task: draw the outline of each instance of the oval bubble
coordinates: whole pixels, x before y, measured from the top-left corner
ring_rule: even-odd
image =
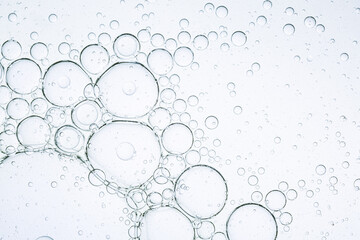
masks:
[[[236,208],[231,214],[226,223],[226,231],[228,239],[231,240],[245,239],[250,240],[274,240],[277,238],[278,228],[275,218],[266,208],[259,204],[251,203],[246,203]]]
[[[161,75],[165,75],[171,71],[173,67],[173,58],[171,54],[167,50],[159,48],[154,50],[150,52],[147,58],[147,63],[150,69],[156,74]]]
[[[115,39],[113,46],[114,51],[117,57],[121,58],[122,59],[127,59],[132,57],[136,57],[140,50],[140,44],[138,40],[134,35],[127,33],[123,34],[122,34]]]
[[[85,72],[77,63],[70,61],[59,61],[50,66],[47,70],[44,76],[43,85],[43,91],[44,95],[49,102],[57,106],[70,106],[80,101],[84,96],[83,90],[87,84],[91,83],[91,79],[89,77]]]
[[[109,112],[118,117],[129,118],[140,117],[150,112],[157,102],[158,98],[159,90],[157,82],[155,78],[149,70],[140,63],[121,62],[110,67],[98,80],[96,84],[100,91],[99,96],[101,102]]]
[[[171,124],[163,131],[161,139],[162,140],[162,144],[166,150],[170,153],[177,154],[182,154],[188,151],[192,147],[194,139],[193,136],[192,131],[185,125],[181,123],[174,123],[172,124]]]
[[[37,63],[30,59],[23,58],[15,61],[9,65],[6,73],[6,77],[7,85],[15,92],[19,94],[29,94],[38,88],[42,74],[41,70]]]
[[[143,218],[141,222],[141,231],[140,240],[194,240],[195,236],[194,230],[191,223],[189,219],[185,216],[178,210],[174,208],[170,207],[161,207],[159,208],[151,209],[144,213]]]
[[[90,137],[86,149],[88,158],[94,166],[104,171],[109,178],[115,181],[121,187],[128,187],[137,186],[143,183],[149,179],[159,164],[160,154],[160,147],[159,140],[150,127],[144,124],[137,122],[115,121],[102,127]]]
[[[228,191],[226,182],[222,175],[215,169],[206,165],[195,165],[188,168],[180,175],[175,184],[175,197],[176,201],[180,207],[182,209],[191,216],[201,219],[208,219],[218,214],[224,207],[227,199]]]
[[[61,150],[65,152],[71,153],[75,153],[78,152],[84,148],[84,137],[82,133],[78,130],[72,126],[68,125],[65,125],[58,129],[55,134],[55,145]]]
[[[103,71],[107,66],[110,60],[110,57],[108,52],[103,46],[95,44],[94,44],[86,46],[81,52],[80,55],[80,61],[82,65],[89,73],[93,74],[97,74]]]
[[[35,116],[30,116],[21,121],[18,126],[16,134],[19,141],[22,145],[27,146],[34,148],[38,148],[42,147],[47,144],[50,138],[51,131],[49,126],[45,121],[43,118],[33,115]]]

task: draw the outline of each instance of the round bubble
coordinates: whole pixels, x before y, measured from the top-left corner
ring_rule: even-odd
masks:
[[[58,106],[70,106],[80,101],[83,97],[83,93],[84,89],[87,84],[91,83],[91,79],[79,65],[74,62],[70,61],[60,61],[50,66],[45,74],[43,84],[43,92],[47,100],[51,103]]]
[[[220,6],[218,7],[217,7],[215,12],[216,14],[219,18],[225,18],[228,14],[228,9],[224,6]]]
[[[24,58],[17,60],[10,64],[7,70],[6,76],[6,80],[9,87],[15,92],[19,94],[28,94],[32,92],[38,88],[42,74],[40,67],[33,60]]]
[[[227,221],[226,226],[226,230],[227,236],[229,240],[236,240],[240,239],[253,240],[274,240],[277,238],[278,228],[276,221],[274,217],[266,208],[261,205],[252,203],[248,203],[240,206],[235,209],[231,214]]]
[[[11,91],[8,87],[4,86],[0,86],[0,105],[4,105],[8,103],[10,100],[12,95]]]
[[[49,126],[43,118],[36,116],[29,116],[20,122],[17,128],[17,132],[16,132],[18,140],[22,145],[27,146],[34,148],[37,148],[42,147],[47,144],[50,138],[51,131]]]
[[[159,107],[150,112],[148,119],[150,126],[155,127],[161,130],[168,126],[170,124],[171,120],[170,112],[167,109]]]
[[[21,98],[13,98],[8,104],[6,110],[10,118],[17,120],[24,119],[22,118],[26,117],[30,110],[29,103],[25,100]]]
[[[73,123],[79,128],[86,131],[91,130],[91,126],[94,124],[99,125],[100,121],[101,121],[102,115],[101,109],[97,102],[89,100],[85,100],[76,105],[72,111],[71,116]]]
[[[290,35],[289,36],[294,34],[295,32],[295,27],[291,24],[286,24],[285,26],[284,24],[283,31],[286,35]]]
[[[48,236],[41,236],[35,239],[38,240],[52,240],[54,239]]]
[[[241,31],[237,31],[233,33],[231,37],[231,42],[236,46],[243,46],[247,41],[247,37],[245,33]]]
[[[192,147],[194,139],[193,136],[192,131],[185,125],[181,123],[173,123],[168,126],[163,132],[161,138],[163,147],[170,153],[177,154],[182,154],[188,151]]]
[[[48,103],[45,99],[41,98],[35,98],[31,103],[31,109],[34,114],[41,114],[39,115],[46,113],[48,109]]]
[[[284,208],[287,202],[286,197],[281,191],[277,190],[271,190],[265,197],[265,201],[266,205],[269,209],[274,211],[278,211]]]
[[[136,122],[115,121],[102,127],[90,137],[86,149],[87,155],[91,163],[104,172],[121,187],[126,187],[137,186],[143,183],[149,179],[159,164],[160,154],[160,147],[159,140],[150,127],[144,124]]]
[[[169,52],[165,49],[156,49],[150,52],[147,58],[147,63],[150,69],[156,74],[161,75],[165,75],[171,71],[173,67],[173,58],[170,52]]]
[[[316,21],[314,17],[310,16],[309,16],[305,18],[304,22],[305,26],[309,27],[307,28],[312,28],[316,26]]]
[[[55,134],[55,145],[61,150],[65,152],[71,153],[75,153],[78,152],[84,148],[84,137],[82,133],[78,130],[72,126],[68,125],[65,125],[58,129]]]
[[[179,48],[175,50],[174,55],[174,60],[176,64],[182,67],[184,67],[188,66],[193,62],[194,58],[194,54],[190,48],[186,47],[179,47]]]
[[[213,223],[209,221],[203,221],[200,226],[197,230],[197,232],[198,236],[202,239],[210,239],[213,235],[215,232],[215,227]]]
[[[48,55],[49,51],[47,45],[41,42],[36,42],[38,43],[35,43],[31,46],[30,51],[31,56],[36,60],[40,60],[45,59]]]
[[[162,207],[151,209],[145,212],[140,226],[141,230],[140,240],[194,240],[195,236],[194,230],[190,221],[187,217],[178,210],[174,208],[170,207]]]
[[[207,48],[209,44],[209,41],[207,37],[203,35],[197,35],[193,40],[193,44],[196,49],[199,50],[203,50]]]
[[[96,86],[99,87],[100,101],[108,111],[118,117],[131,118],[142,116],[151,111],[157,102],[159,91],[157,82],[155,78],[152,74],[146,67],[139,63],[121,62],[112,66],[100,77],[96,83]]]
[[[95,44],[94,44],[86,46],[81,52],[80,55],[80,61],[82,65],[89,73],[93,74],[97,74],[101,72],[106,68],[108,64],[110,59],[108,51],[102,46]]]
[[[16,134],[11,131],[5,131],[0,133],[0,152],[4,153],[5,154],[10,154],[15,153],[17,148],[19,144]]]
[[[175,198],[178,205],[188,214],[194,217],[202,219],[208,219],[218,214],[222,210],[226,203],[228,191],[226,182],[222,175],[215,169],[209,166],[203,165],[196,165],[186,169],[179,177],[176,181],[175,186]]]
[[[217,128],[219,123],[218,119],[214,116],[208,116],[205,120],[205,125],[207,128],[212,130]]]
[[[5,59],[9,60],[13,60],[17,58],[21,55],[22,51],[22,48],[19,42],[15,41],[17,40],[8,40],[5,42],[4,42],[1,48],[1,53]]]
[[[115,39],[113,46],[114,51],[117,57],[121,58],[122,59],[127,59],[133,57],[134,57],[139,53],[140,49],[140,44],[138,40],[134,35],[127,33],[123,34],[122,34]]]

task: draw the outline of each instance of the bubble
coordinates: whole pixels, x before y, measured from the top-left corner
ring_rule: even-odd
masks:
[[[276,137],[275,136],[274,141],[276,144],[280,144],[281,142],[281,138],[280,137]]]
[[[214,11],[215,7],[212,3],[206,3],[204,6],[204,8],[205,12],[210,13]]]
[[[106,71],[98,80],[96,84],[100,91],[100,100],[101,102],[109,112],[119,117],[130,118],[142,116],[150,112],[157,102],[159,91],[157,81],[150,71],[140,63],[121,62],[115,64],[108,69]]]
[[[35,41],[36,40],[38,39],[39,35],[36,31],[34,31],[30,33],[30,38]]]
[[[8,103],[10,101],[12,94],[9,88],[5,86],[0,86],[0,105],[4,105]]]
[[[177,112],[181,113],[186,111],[187,106],[186,102],[182,99],[176,99],[173,103],[173,109]]]
[[[89,100],[85,100],[76,105],[72,111],[71,116],[73,123],[79,128],[83,130],[87,131],[91,130],[91,125],[95,124],[98,125],[101,120],[102,115],[100,106],[94,101]]]
[[[227,238],[225,234],[221,232],[218,232],[214,233],[214,234],[211,239],[212,240],[227,240]]]
[[[41,74],[41,70],[39,66],[33,61],[25,58],[17,60],[10,64],[7,70],[6,76],[6,80],[9,87],[15,92],[21,94],[29,94],[35,90],[36,90],[40,82]]]
[[[248,182],[250,186],[254,186],[258,184],[258,179],[255,175],[251,175],[250,177],[249,175]]]
[[[107,33],[101,33],[98,37],[98,43],[105,46],[111,43],[111,36]]]
[[[285,24],[283,28],[283,32],[287,35],[289,35],[289,36],[294,34],[295,32],[295,27],[291,24]]]
[[[105,180],[106,177],[104,172],[102,170],[98,169],[95,169],[88,173],[88,179],[91,184],[95,186],[101,186]]]
[[[9,60],[13,60],[17,58],[21,55],[22,51],[22,48],[19,42],[15,40],[11,39],[12,40],[8,40],[2,44],[1,51],[2,56],[6,59]]]
[[[187,101],[189,105],[190,106],[194,107],[195,106],[199,103],[199,100],[197,96],[193,95],[192,95],[188,97]]]
[[[314,17],[310,16],[309,16],[305,18],[304,23],[306,27],[311,28],[312,28],[316,26],[316,21]]]
[[[15,12],[11,13],[8,15],[8,20],[11,22],[15,22],[17,20],[17,16]]]
[[[226,224],[226,230],[227,236],[229,240],[245,239],[250,240],[275,240],[277,237],[278,229],[277,224],[275,218],[266,208],[261,205],[253,203],[246,203],[236,208],[231,214]]]
[[[160,95],[161,100],[165,103],[169,104],[173,102],[176,98],[176,93],[174,92],[175,91],[169,88],[167,88],[163,90]]]
[[[281,224],[286,225],[292,224],[291,223],[293,219],[292,215],[291,214],[287,212],[283,212],[282,214],[281,212],[280,219]]]
[[[185,162],[183,157],[179,155],[167,155],[167,156],[163,158],[161,164],[161,168],[165,168],[168,172],[169,173],[165,174],[166,178],[169,179],[175,179],[185,170],[186,166]],[[163,169],[162,172],[164,172]]]
[[[263,2],[263,8],[267,10],[271,9],[272,7],[272,2],[267,0]]]
[[[179,43],[184,45],[189,43],[191,40],[191,36],[189,32],[185,31],[182,31],[178,34],[177,38],[179,42]]]
[[[29,103],[25,100],[21,98],[14,98],[9,102],[7,106],[6,111],[10,118],[17,120],[24,119],[22,118],[26,117],[30,110],[29,105]]]
[[[203,221],[200,226],[197,230],[197,232],[198,236],[202,239],[208,239],[212,237],[215,232],[215,227],[213,223],[209,221]]]
[[[139,31],[137,35],[137,39],[138,38],[140,42],[148,42],[150,40],[151,36],[151,35],[148,29],[143,29]]]
[[[59,44],[58,49],[59,53],[65,55],[69,54],[71,49],[70,45],[68,43],[64,42],[63,42]]]
[[[140,45],[139,41],[134,35],[127,33],[123,34],[122,34],[115,39],[113,46],[114,51],[117,57],[121,58],[122,59],[128,59],[137,56],[140,51]]]
[[[190,165],[194,165],[199,164],[201,160],[201,156],[199,152],[196,150],[191,150],[187,152],[185,157],[186,163]]]
[[[41,42],[37,42],[32,45],[30,49],[30,53],[33,59],[34,58],[36,60],[40,60],[45,59],[48,55],[48,50],[47,46],[43,43]]]
[[[251,195],[251,199],[252,201],[257,203],[261,202],[263,198],[263,194],[262,193],[258,191],[254,191]]]
[[[161,75],[165,75],[171,71],[173,67],[173,57],[167,50],[159,48],[161,49],[156,49],[150,52],[147,58],[147,63],[150,69],[156,74]]]
[[[57,106],[70,106],[78,102],[82,99],[84,94],[83,91],[87,84],[91,83],[91,79],[89,77],[79,65],[74,62],[70,61],[59,61],[50,66],[47,70],[44,76],[43,87],[43,91],[44,95],[49,102]]]
[[[264,16],[259,16],[256,20],[257,24],[261,25],[259,26],[264,26],[267,22],[267,18]]]
[[[278,184],[278,189],[281,191],[285,192],[288,188],[289,186],[287,182],[283,181]]]
[[[186,29],[189,25],[189,21],[185,18],[184,18],[179,21],[179,25],[181,28],[182,29]]]
[[[286,198],[284,194],[281,191],[277,190],[273,190],[269,192],[265,197],[266,206],[271,210],[276,211],[278,211],[284,208],[286,204]]]
[[[156,48],[160,47],[164,45],[165,39],[163,35],[159,33],[154,33],[156,34],[153,34],[150,40],[152,45]]]
[[[177,43],[175,39],[171,38],[170,38],[166,40],[165,45],[166,49],[170,51],[174,51],[177,47]]]
[[[59,127],[65,123],[66,119],[65,111],[63,109],[56,107],[52,107],[46,112],[46,116],[45,117],[47,121],[48,121],[51,126],[55,127]]]
[[[35,239],[36,240],[52,240],[54,239],[48,236],[41,236]]]
[[[224,6],[218,6],[215,11],[215,12],[217,16],[217,17],[221,18],[225,18],[228,14],[228,9]]]
[[[226,52],[228,52],[230,49],[230,45],[227,43],[222,43],[220,47],[221,51]]]
[[[194,139],[191,130],[185,125],[181,123],[173,123],[168,126],[163,132],[161,138],[163,147],[170,153],[177,154],[182,154],[186,152],[192,147]]]
[[[340,56],[341,61],[345,61],[343,62],[348,61],[349,57],[350,56],[346,53],[342,53]]]
[[[155,127],[161,130],[165,128],[170,124],[171,120],[170,112],[166,109],[161,107],[159,107],[150,112],[149,115],[148,119],[150,126],[152,126],[154,129]]]
[[[205,125],[208,129],[212,130],[217,128],[219,123],[218,119],[214,116],[208,116],[205,120]]]
[[[113,30],[115,30],[119,28],[119,22],[116,20],[112,20],[109,24],[110,28]]]
[[[161,207],[148,210],[144,213],[143,218],[141,222],[141,231],[140,240],[169,240],[167,239],[176,240],[194,240],[195,236],[194,230],[191,223],[189,219],[178,210],[174,208],[170,207]]]
[[[233,112],[237,115],[241,114],[242,112],[242,107],[240,106],[236,106],[233,108]]]
[[[5,109],[0,106],[0,127],[2,127],[3,123],[4,123],[7,116],[6,117],[6,113]]]
[[[106,68],[108,64],[110,59],[108,51],[103,47],[99,45],[95,44],[94,44],[86,46],[81,52],[80,55],[80,60],[81,64],[89,73],[93,74],[97,74],[101,72]]]
[[[360,189],[360,178],[356,179],[355,178],[353,185],[356,191],[359,191]]]
[[[16,150],[19,144],[16,134],[11,131],[5,131],[0,133],[0,152],[1,152],[8,155],[15,153]]]
[[[325,32],[325,26],[321,24],[318,24],[316,27],[317,32],[320,33]]]
[[[142,123],[137,122],[115,121],[102,127],[90,137],[86,149],[88,158],[93,165],[102,170],[121,187],[128,187],[137,186],[148,180],[158,166],[160,157],[160,147],[159,140],[150,127]]]
[[[326,167],[323,165],[318,165],[315,170],[318,175],[324,175],[326,172]]]
[[[293,15],[294,13],[294,9],[291,7],[289,7],[285,9],[285,13],[289,16]]]
[[[55,14],[50,14],[48,17],[48,19],[50,23],[54,23],[57,22],[58,18],[59,17]]]
[[[233,33],[231,37],[231,41],[234,45],[240,47],[238,46],[243,46],[247,41],[247,37],[245,33],[241,31],[237,31]]]
[[[83,149],[84,145],[84,137],[82,133],[78,130],[72,126],[68,125],[65,125],[58,129],[55,134],[55,145],[61,150],[68,153],[74,153],[78,152]]]
[[[193,46],[198,50],[205,50],[208,46],[209,45],[209,41],[207,37],[203,35],[197,35],[193,40]]]
[[[226,203],[228,191],[226,182],[222,175],[215,169],[209,166],[203,165],[196,165],[186,169],[179,177],[176,181],[175,186],[175,198],[177,203],[181,209],[191,216],[202,219],[208,219],[218,214],[222,210]]]
[[[51,133],[49,125],[47,124],[43,118],[33,115],[35,116],[30,116],[21,121],[18,126],[16,134],[19,141],[22,145],[27,146],[34,148],[38,148],[42,147],[47,144],[50,139],[50,135]]]
[[[31,109],[34,114],[38,114],[39,115],[44,114],[47,110],[48,108],[48,104],[46,100],[42,98],[35,98],[31,103]]]
[[[207,36],[209,41],[216,41],[218,38],[218,34],[214,31],[210,31],[212,32],[209,32]]]

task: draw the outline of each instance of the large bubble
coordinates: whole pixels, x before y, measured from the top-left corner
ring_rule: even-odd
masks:
[[[100,92],[100,100],[108,111],[118,117],[131,118],[143,116],[153,109],[157,101],[159,92],[157,81],[149,70],[140,63],[121,62],[110,67],[98,80],[96,84],[99,88]]]

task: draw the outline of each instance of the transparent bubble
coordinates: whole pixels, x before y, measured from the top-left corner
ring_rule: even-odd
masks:
[[[208,239],[212,237],[212,236],[215,232],[215,227],[213,223],[209,221],[203,221],[200,226],[197,230],[197,232],[198,236],[202,239]]]
[[[156,49],[150,52],[147,58],[147,63],[150,69],[156,74],[161,75],[165,75],[171,71],[173,67],[173,57],[167,50],[159,48],[161,49]]]
[[[8,103],[10,100],[12,96],[11,90],[8,87],[4,86],[0,86],[0,105],[4,105]]]
[[[69,44],[65,42],[63,42],[59,44],[58,49],[59,53],[64,55],[68,55],[70,52],[71,48]]]
[[[201,219],[205,219],[210,218],[218,214],[222,210],[226,203],[228,191],[226,182],[222,175],[215,169],[209,166],[203,165],[196,165],[186,169],[181,175],[180,175],[175,184],[175,199],[178,204],[185,212],[194,217]]]
[[[278,211],[284,208],[287,202],[284,193],[278,190],[271,190],[265,197],[265,201],[266,205],[269,209],[274,211]]]
[[[341,61],[344,61],[342,62],[348,61],[349,57],[350,56],[346,53],[342,53],[340,56]]]
[[[221,232],[218,232],[214,233],[214,234],[211,239],[212,240],[227,240],[227,238],[225,234]]]
[[[257,185],[259,180],[258,180],[257,176],[253,175],[251,175],[250,177],[249,175],[248,182],[250,186],[254,186]]]
[[[59,127],[65,123],[66,119],[66,115],[64,109],[63,109],[56,107],[50,107],[46,113],[45,117],[49,124],[54,127]]]
[[[217,17],[222,18],[223,18],[227,17],[228,13],[228,9],[224,6],[218,6],[215,11]]]
[[[272,3],[273,2],[266,0],[263,2],[263,8],[267,10],[272,8]]]
[[[281,138],[280,137],[276,137],[275,136],[274,141],[276,144],[280,144],[281,142]]]
[[[173,103],[173,109],[177,112],[181,113],[186,111],[187,106],[186,102],[182,99],[176,99]]]
[[[167,88],[165,89],[161,92],[160,97],[162,101],[163,102],[169,104],[173,102],[176,98],[176,94],[174,90],[170,88]]]
[[[201,160],[201,156],[199,152],[196,150],[191,150],[187,152],[185,157],[186,163],[190,165],[194,165],[199,164]]]
[[[42,147],[46,145],[50,139],[50,135],[51,133],[49,125],[46,122],[43,118],[36,116],[29,116],[20,122],[17,128],[17,130],[16,134],[19,141],[22,145],[27,146],[34,148],[38,148]]]
[[[278,188],[279,190],[284,192],[285,191],[287,190],[289,186],[287,182],[283,181],[279,183]]]
[[[184,18],[179,21],[179,25],[181,28],[182,29],[186,29],[189,25],[189,21],[185,18]]]
[[[321,24],[318,24],[316,27],[317,32],[320,33],[325,32],[325,26]]]
[[[309,16],[305,18],[304,23],[306,27],[311,28],[312,28],[316,26],[316,21],[314,17],[310,16]]]
[[[48,19],[50,23],[54,23],[57,22],[58,18],[59,17],[55,14],[50,14],[48,17]]]
[[[218,119],[214,116],[208,116],[205,120],[205,125],[207,128],[212,130],[217,128],[219,123]]]
[[[154,33],[156,34],[153,34],[150,40],[151,44],[156,48],[158,48],[164,45],[165,41],[165,39],[163,35],[159,33]]]
[[[318,175],[324,175],[326,172],[326,167],[323,165],[318,165],[315,170]]]
[[[247,37],[245,33],[241,31],[237,31],[233,33],[231,37],[231,42],[236,46],[243,46],[247,41]]]
[[[35,98],[31,103],[31,109],[34,114],[38,114],[40,115],[45,113],[48,109],[48,104],[46,100],[42,98]]]
[[[76,105],[72,111],[71,116],[73,123],[79,128],[83,130],[87,130],[87,131],[91,130],[91,125],[95,124],[99,125],[102,115],[100,106],[94,101],[89,100],[85,100]]]
[[[119,28],[119,22],[116,20],[112,20],[109,24],[110,28],[113,30],[115,30]]]
[[[139,31],[137,35],[138,40],[141,42],[148,42],[150,40],[151,36],[151,34],[149,30],[147,29],[143,29]]]
[[[80,101],[83,96],[83,91],[86,85],[91,83],[91,79],[79,65],[74,62],[68,61],[61,61],[56,63],[55,63],[48,68],[44,76],[43,87],[43,91],[44,95],[48,101],[55,105],[60,106],[69,106],[74,104]]]
[[[185,162],[183,157],[179,155],[168,155],[162,159],[160,167],[165,168],[168,172],[167,178],[173,179],[173,180],[179,177],[180,174],[185,170],[186,166]],[[162,172],[164,172],[163,169]]]
[[[35,239],[36,240],[52,240],[54,239],[48,236],[41,236]]]
[[[11,22],[15,22],[17,19],[17,15],[14,11],[12,14],[11,12],[8,16],[8,20]]]
[[[291,24],[286,24],[285,26],[284,24],[283,31],[286,35],[290,35],[289,36],[294,34],[295,32],[295,27]]]
[[[208,13],[210,13],[214,11],[215,7],[212,3],[206,3],[204,6],[204,11]]]
[[[39,35],[36,31],[34,31],[30,33],[30,38],[35,41],[36,40],[38,39]]]
[[[256,203],[257,203],[261,202],[263,198],[263,194],[262,193],[258,191],[254,191],[251,195],[251,200]]]
[[[226,230],[227,236],[229,240],[245,239],[250,240],[273,240],[277,238],[278,231],[278,227],[275,218],[271,212],[261,205],[253,203],[246,203],[236,208],[231,214],[226,223]]]
[[[98,43],[104,46],[105,46],[111,43],[111,36],[107,33],[101,33],[100,35],[99,33],[98,39]]]
[[[134,35],[127,33],[123,34],[122,34],[115,39],[113,46],[114,51],[117,56],[118,57],[122,59],[126,59],[134,57],[138,56],[137,55],[140,51],[140,45],[139,41]]]
[[[165,41],[165,45],[166,49],[170,51],[174,51],[177,47],[177,43],[175,39],[171,38],[170,38]]]
[[[26,117],[30,110],[29,105],[29,104],[25,99],[19,98],[13,98],[8,104],[6,110],[7,113],[10,118],[17,120],[24,119],[22,118]]]
[[[159,91],[156,79],[148,69],[140,63],[121,62],[113,65],[100,77],[96,83],[96,86],[99,87],[100,101],[109,112],[118,117],[130,118],[142,116],[150,112],[157,102]]]
[[[267,22],[267,18],[264,16],[259,16],[256,20],[257,24],[261,25],[259,26],[264,26]]]
[[[218,38],[218,34],[214,31],[210,31],[212,32],[209,32],[207,36],[209,41],[216,41]]]
[[[197,96],[193,95],[189,96],[187,101],[190,107],[191,106],[196,106],[199,102],[199,100]]]
[[[185,31],[181,31],[178,35],[177,38],[180,44],[186,45],[186,44],[190,43],[191,39],[191,36],[189,32]]]
[[[177,154],[182,154],[186,152],[192,147],[194,139],[191,130],[185,125],[181,123],[173,123],[168,126],[163,132],[161,138],[163,147],[170,153]]]
[[[178,210],[174,208],[170,207],[161,207],[148,210],[144,213],[143,218],[140,225],[142,234],[140,236],[140,240],[156,240],[160,239],[183,240],[194,240],[195,236],[194,230],[191,223],[189,219]]]
[[[159,140],[150,127],[142,123],[121,121],[114,121],[102,127],[90,137],[86,149],[88,158],[95,167],[103,170],[108,177],[116,182],[121,187],[128,187],[137,186],[148,180],[158,166],[160,157],[160,147]]]
[[[98,169],[93,169],[88,175],[88,179],[91,184],[95,186],[101,186],[105,180],[106,177],[104,172],[102,170]]]
[[[220,46],[220,50],[224,52],[228,52],[230,49],[230,45],[227,43],[222,43]]]
[[[29,94],[38,88],[40,81],[41,75],[42,75],[40,67],[34,61],[29,59],[24,58],[15,61],[9,65],[8,70],[7,68],[6,78],[8,86],[15,92],[21,94]]]
[[[101,46],[96,44],[86,46],[81,52],[80,55],[80,60],[81,64],[89,73],[93,74],[97,74],[101,72],[107,67],[110,60],[110,57],[108,52],[105,48]]]
[[[8,155],[11,154],[15,153],[16,149],[18,148],[19,142],[17,138],[16,134],[11,131],[5,131],[0,133],[0,152]]]
[[[45,59],[48,55],[49,51],[47,45],[41,42],[36,42],[38,43],[35,43],[31,46],[30,51],[31,56],[36,60],[40,60]]]
[[[356,191],[359,191],[360,189],[360,178],[356,179],[355,178],[353,185]]]
[[[240,106],[236,106],[233,108],[233,112],[237,115],[241,114],[242,112],[242,107]]]
[[[296,199],[298,195],[296,191],[297,190],[291,189],[290,188],[286,194],[288,200],[294,200]]]
[[[15,41],[17,40],[8,40],[2,44],[1,51],[2,56],[6,59],[9,60],[13,60],[17,58],[21,55],[22,51],[22,48],[19,42]]]
[[[291,223],[293,219],[292,215],[291,214],[287,212],[283,212],[282,214],[281,212],[280,219],[281,224],[286,225],[292,224]]]
[[[292,7],[288,7],[285,9],[285,13],[289,16],[293,15],[294,13],[294,9]]]
[[[72,126],[69,125],[65,125],[58,129],[55,134],[55,145],[61,150],[68,153],[74,153],[78,152],[84,148],[84,144],[85,140],[83,134],[78,130]]]

